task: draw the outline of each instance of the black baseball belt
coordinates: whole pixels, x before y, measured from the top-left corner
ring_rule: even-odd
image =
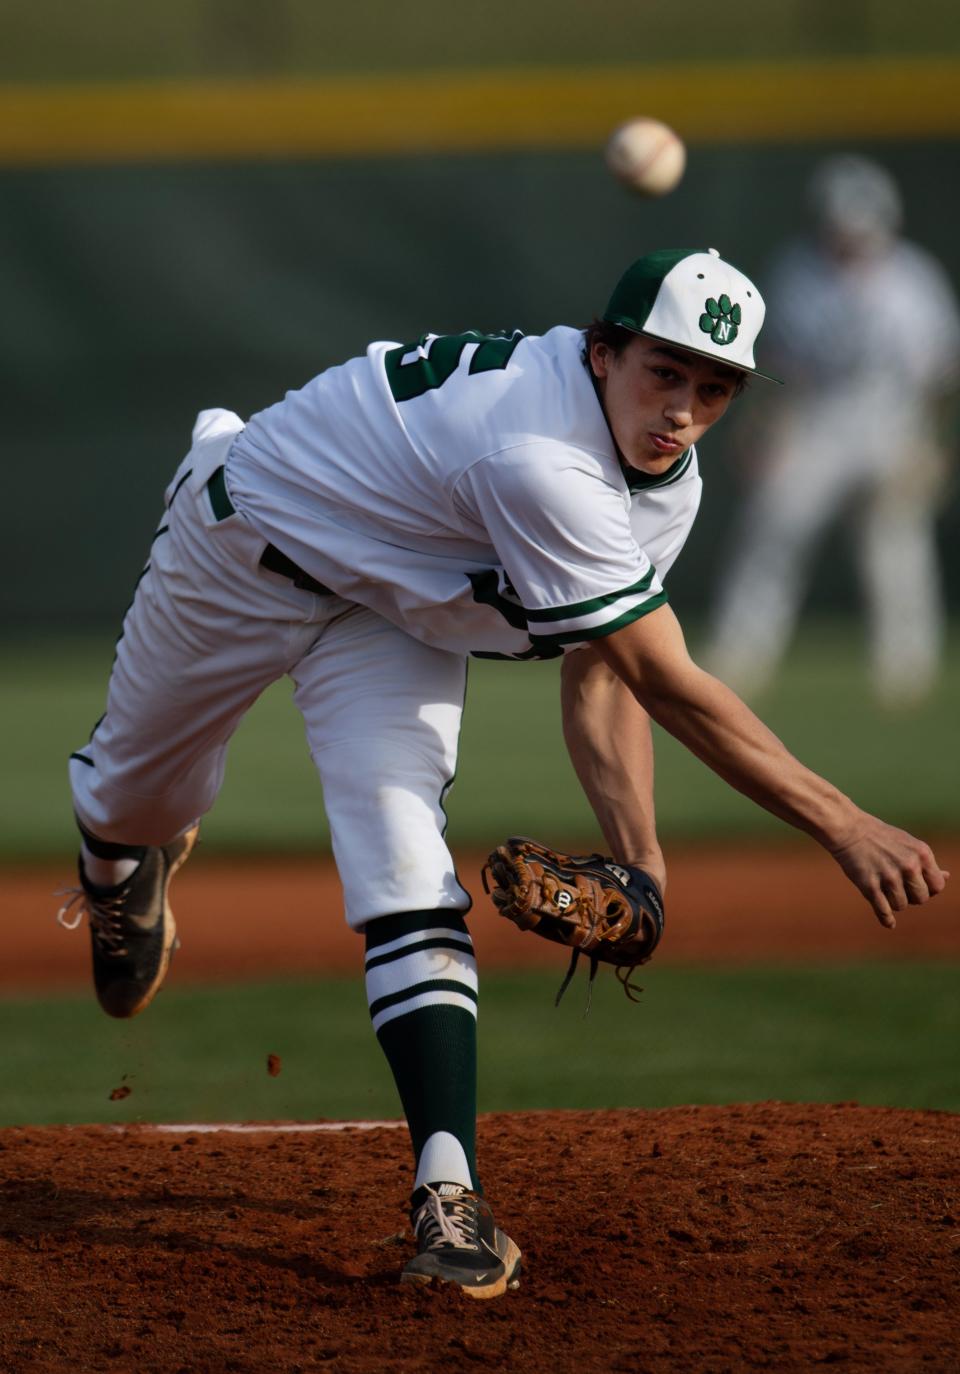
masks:
[[[312,577],[272,544],[268,544],[260,558],[260,566],[288,579],[298,588],[320,595],[333,595],[332,590]],[[219,522],[236,513],[227,491],[223,465],[214,471],[207,484],[207,490],[213,512]]]

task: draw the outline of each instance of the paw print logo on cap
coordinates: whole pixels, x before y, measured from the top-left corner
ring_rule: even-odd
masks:
[[[737,337],[741,320],[741,306],[737,303],[731,303],[729,296],[724,293],[718,299],[708,298],[705,303],[705,312],[699,319],[699,330],[709,334],[713,342],[721,346],[732,343]]]

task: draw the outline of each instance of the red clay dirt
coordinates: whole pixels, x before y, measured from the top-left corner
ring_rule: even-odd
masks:
[[[733,844],[720,848],[680,849],[668,855],[667,930],[656,960],[679,963],[726,963],[960,957],[960,837],[948,837],[934,845],[940,864],[957,875],[945,893],[923,908],[902,913],[895,933],[884,930],[832,860],[811,841],[784,848],[750,848]],[[177,983],[357,971],[362,967],[362,942],[343,923],[340,885],[331,862],[324,860],[223,861],[205,855],[201,848],[173,885],[174,906],[182,942],[175,964]],[[4,870],[4,958],[0,972],[0,985],[21,990],[88,985],[86,932],[71,937],[54,923],[56,887],[74,881],[68,862],[62,869]],[[558,967],[558,950],[497,916],[480,883],[481,854],[457,854],[458,871],[476,901],[469,922],[481,967]]]
[[[960,1330],[960,1199],[956,1171],[959,1119],[948,1114],[840,1106],[815,1108],[771,1103],[746,1107],[488,1116],[480,1121],[481,1154],[498,1220],[525,1252],[520,1289],[481,1304],[448,1287],[421,1289],[398,1283],[399,1269],[413,1251],[400,1203],[408,1175],[408,1143],[403,1131],[233,1136],[184,1132],[176,1138],[144,1128],[25,1129],[0,1131],[0,1292],[0,1365],[6,1374],[276,1374],[507,1370],[523,1374],[728,1374],[749,1369],[799,1374],[830,1365],[845,1371],[956,1373]]]
[[[521,1288],[486,1304],[448,1288],[416,1289],[397,1281],[412,1247],[402,1206],[409,1183],[409,1143],[404,1129],[235,1133],[101,1127],[0,1130],[0,1373],[5,1374],[363,1374],[498,1370],[529,1374],[734,1374],[749,1369],[801,1374],[830,1364],[855,1374],[955,1374],[960,1367],[960,1117],[941,1112],[772,1104],[649,1111],[522,1113],[481,1118],[480,1155],[498,1220],[525,1252]],[[691,850],[672,855],[667,936],[658,958],[687,963],[960,957],[960,910],[953,894],[902,915],[896,933],[884,932],[826,855],[808,845],[787,850]],[[343,927],[337,878],[323,862],[218,864],[201,853],[177,881],[174,902],[184,945],[175,962],[177,981],[359,970],[362,943]],[[52,921],[58,873],[5,873],[5,985],[19,990],[88,985],[86,936],[66,934]],[[557,965],[558,951],[498,919],[480,892],[477,856],[459,856],[459,868],[478,900],[471,923],[481,966]],[[960,894],[960,842],[935,846]]]

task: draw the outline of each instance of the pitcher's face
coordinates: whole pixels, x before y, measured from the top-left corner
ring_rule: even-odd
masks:
[[[638,335],[617,355],[609,345],[598,341],[591,348],[590,359],[607,422],[625,464],[655,476],[663,472],[723,415],[740,386],[741,375],[738,370],[645,335]]]

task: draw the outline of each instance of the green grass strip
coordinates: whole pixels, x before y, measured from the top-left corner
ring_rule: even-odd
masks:
[[[861,636],[842,623],[806,628],[774,689],[756,704],[759,714],[803,761],[835,782],[861,805],[904,827],[932,834],[960,830],[960,790],[956,785],[956,761],[960,747],[960,630],[952,631],[943,677],[933,697],[917,710],[891,713],[872,701]],[[532,834],[555,843],[599,843],[599,834],[568,759],[560,731],[559,662],[476,662],[471,663],[459,771],[447,803],[452,844],[484,847],[508,833]],[[17,783],[0,794],[0,861],[71,857],[76,844],[66,780],[66,756],[85,745],[91,725],[100,717],[113,648],[111,639],[11,646],[0,683],[3,772]],[[315,852],[329,845],[321,793],[288,682],[271,687],[242,724],[231,748],[224,789],[204,825],[205,852]],[[657,732],[657,805],[661,836],[667,841],[758,835],[776,840],[793,832],[736,793],[671,738]]]
[[[484,1111],[566,1108],[652,1107],[768,1100],[828,1102],[857,1100],[865,1104],[960,1110],[958,967],[918,964],[779,969],[645,969],[640,1004],[629,1005],[610,974],[598,978],[590,1016],[584,1020],[585,980],[575,980],[558,1010],[552,1006],[563,960],[555,973],[482,974],[480,1005],[480,1107]],[[395,1092],[368,1021],[360,973],[355,979],[186,989],[169,986],[145,1014],[131,1022],[109,1021],[89,997],[8,999],[0,1009],[5,1074],[0,1125],[99,1122],[392,1118],[400,1114]],[[281,1075],[269,1077],[265,1062],[270,1052],[281,1057]],[[130,1096],[112,1103],[110,1092],[128,1086]]]

